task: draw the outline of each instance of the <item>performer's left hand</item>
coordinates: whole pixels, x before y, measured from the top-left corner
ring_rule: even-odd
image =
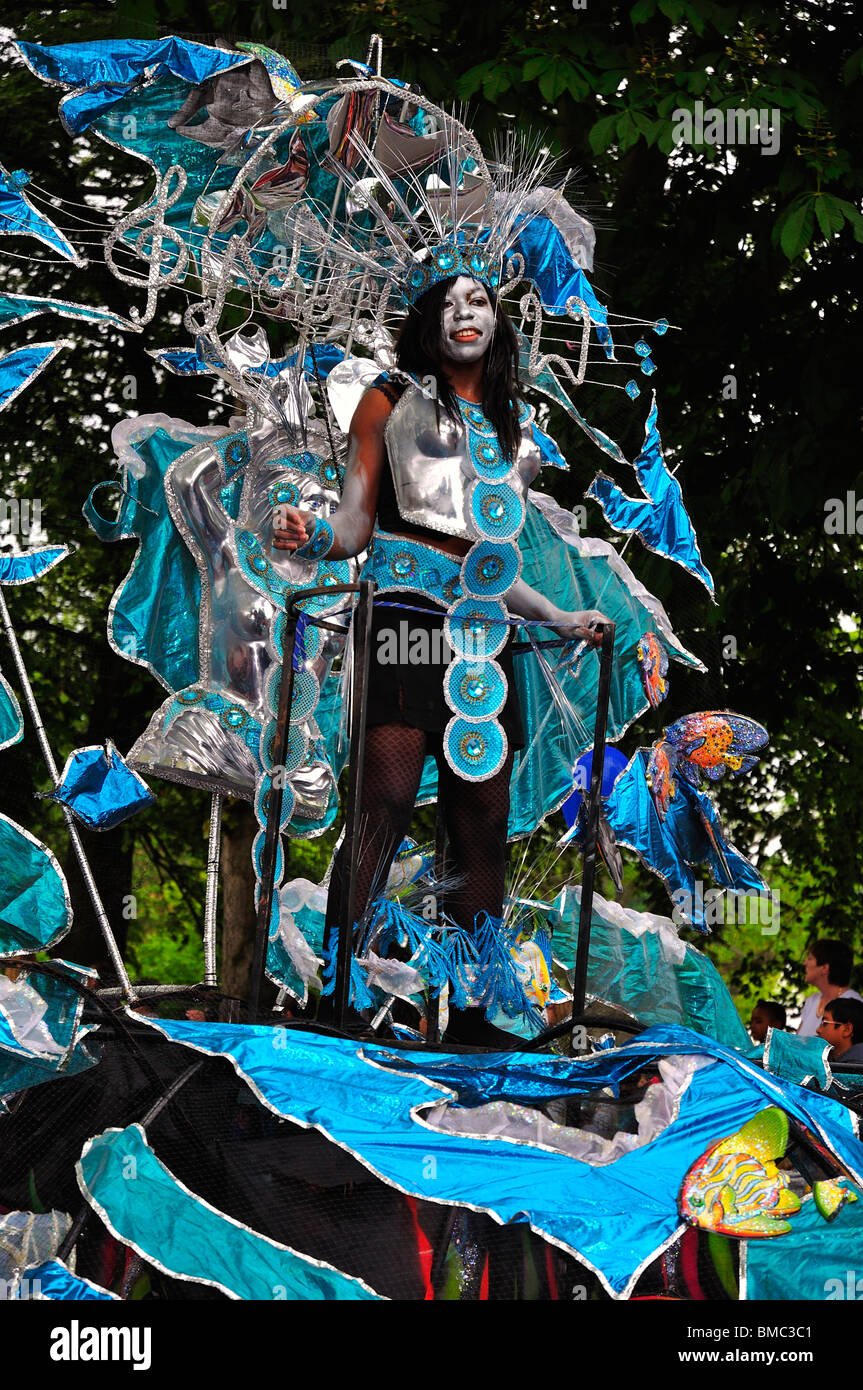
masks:
[[[555,630],[562,636],[572,640],[584,641],[595,647],[602,644],[602,633],[596,630],[600,626],[608,624],[610,620],[598,610],[588,610],[568,614],[566,623],[555,624]]]

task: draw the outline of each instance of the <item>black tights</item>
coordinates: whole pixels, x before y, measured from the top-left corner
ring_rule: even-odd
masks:
[[[463,928],[472,932],[476,916],[484,911],[499,918],[502,914],[505,885],[506,847],[513,754],[511,749],[499,772],[487,781],[471,782],[459,778],[446,761],[440,736],[403,724],[373,725],[366,730],[364,778],[358,828],[359,846],[354,919],[359,921],[369,901],[383,891],[392,858],[409,828],[427,752],[435,756],[448,839],[447,871],[459,876],[446,901],[447,915]],[[346,897],[344,880],[348,866],[343,846],[335,859],[327,907],[327,931],[342,924],[337,919]]]

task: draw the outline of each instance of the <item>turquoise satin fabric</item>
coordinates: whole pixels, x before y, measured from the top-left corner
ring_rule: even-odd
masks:
[[[680,953],[655,930],[630,931],[605,910],[604,900],[596,895],[592,909],[587,986],[589,995],[625,1009],[644,1025],[675,1024],[689,1028],[745,1052],[752,1044],[724,982],[709,959],[687,943],[683,960],[674,958]],[[555,921],[552,945],[554,958],[568,971],[573,970],[578,937],[580,887],[562,889],[551,909]]]
[[[67,887],[57,862],[45,847],[7,817],[0,815],[0,952],[0,960],[4,955],[45,950],[54,945],[68,933],[72,917]]]
[[[65,805],[89,828],[102,831],[111,829],[155,802],[155,798],[141,777],[130,768],[114,747],[93,746],[75,750],[69,757],[60,782],[53,794],[53,799]]]
[[[20,554],[0,556],[0,585],[18,585],[35,581],[40,578],[57,564],[63,561],[70,554],[67,546],[63,545],[37,548]]]
[[[111,312],[88,305],[67,302],[57,299],[9,294],[0,294],[0,329],[24,321],[43,313],[53,312],[63,317],[72,318],[101,323],[106,322],[119,327],[128,327],[124,320]]]
[[[185,1187],[156,1157],[140,1124],[123,1129],[109,1129],[86,1144],[79,1163],[79,1181],[86,1197],[117,1238],[140,1252],[145,1259],[172,1276],[214,1286],[234,1299],[264,1301],[376,1301],[380,1297],[364,1283],[252,1231],[216,1209]]]
[[[62,978],[35,971],[27,974],[26,985],[40,996],[46,1006],[41,1023],[59,1050],[37,1052],[34,1048],[25,1046],[12,1028],[12,1014],[4,1009],[0,1000],[0,1114],[4,1108],[3,1099],[44,1082],[76,1074],[96,1064],[100,1057],[84,1041],[97,1025],[79,1026],[84,997]],[[52,966],[80,983],[93,985],[94,971],[54,958]]]
[[[829,1224],[818,1212],[813,1198],[805,1197],[800,1211],[791,1217],[792,1230],[777,1240],[745,1241],[745,1277],[741,1281],[741,1298],[747,1301],[769,1300],[778,1302],[863,1300],[863,1192],[858,1192],[858,1200],[844,1205]],[[836,1326],[848,1329],[850,1324],[837,1321]],[[806,1322],[805,1315],[798,1315],[794,1322]],[[782,1349],[791,1348],[793,1343],[782,1341]]]
[[[0,671],[0,751],[19,742],[23,736],[23,722],[17,698]]]
[[[53,223],[31,205],[22,191],[28,181],[26,175],[20,182],[14,173],[10,175],[0,165],[0,234],[33,237],[67,260],[77,262],[76,252],[67,239]]]
[[[127,468],[124,475],[125,489],[115,521],[108,521],[99,514],[93,501],[95,487],[84,505],[84,515],[101,540],[110,541],[139,537],[141,544],[130,571],[114,597],[109,618],[109,638],[114,649],[137,664],[146,666],[172,692],[194,684],[198,676],[198,628],[200,601],[200,579],[192,556],[172,521],[164,494],[164,477],[171,463],[192,446],[191,441],[175,439],[164,430],[159,429],[134,447],[147,466],[140,480]]]

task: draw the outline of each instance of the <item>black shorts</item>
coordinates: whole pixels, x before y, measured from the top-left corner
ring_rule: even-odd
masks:
[[[444,698],[443,682],[451,652],[443,636],[445,610],[424,597],[405,591],[377,593],[373,609],[367,718],[367,726],[402,723],[430,733],[442,734],[453,715]],[[513,631],[506,645],[495,659],[503,671],[508,687],[507,699],[498,718],[512,749],[526,746],[513,674]],[[402,603],[411,607],[388,607],[389,603]]]

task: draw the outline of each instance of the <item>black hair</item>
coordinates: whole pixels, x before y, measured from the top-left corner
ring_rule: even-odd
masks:
[[[514,461],[519,445],[518,401],[521,392],[518,373],[519,346],[515,331],[506,312],[488,287],[483,286],[495,314],[495,326],[491,343],[483,362],[482,409],[494,428],[506,457]],[[437,398],[451,419],[459,423],[460,417],[455,397],[445,372],[441,326],[443,306],[447,291],[457,277],[451,277],[434,285],[411,306],[400,330],[396,345],[396,363],[400,369],[422,379],[430,375],[437,380]]]
[[[771,1027],[785,1029],[787,1018],[785,1007],[777,1002],[764,999],[759,999],[754,1007],[762,1010],[765,1014]]]
[[[810,952],[819,966],[828,965],[828,980],[830,984],[847,986],[850,981],[853,965],[853,954],[851,948],[844,943],[834,939],[820,939],[810,945]]]
[[[834,1022],[838,1024],[850,1023],[852,1027],[852,1045],[863,1041],[863,1002],[852,998],[843,998],[839,997],[827,1003],[824,1009],[825,1014],[829,1011]]]

